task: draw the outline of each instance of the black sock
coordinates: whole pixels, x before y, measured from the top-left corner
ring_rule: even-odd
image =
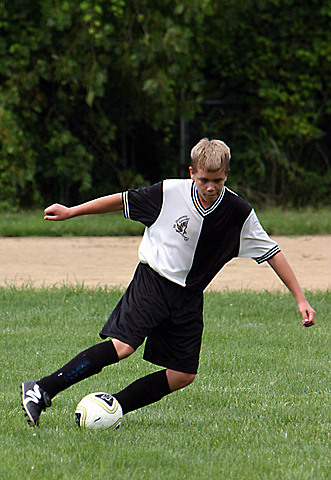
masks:
[[[80,353],[60,369],[48,376],[43,378],[37,382],[50,396],[52,398],[58,393],[76,383],[101,371],[103,367],[118,362],[119,360],[117,353],[112,341],[106,341],[93,346]]]
[[[124,414],[158,401],[166,395],[171,393],[166,374],[166,370],[162,370],[139,379],[131,384],[123,390],[112,395],[117,399],[121,406]]]

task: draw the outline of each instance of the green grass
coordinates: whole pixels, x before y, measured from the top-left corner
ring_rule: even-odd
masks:
[[[29,211],[13,214],[0,214],[0,236],[96,236],[141,235],[144,227],[139,223],[126,220],[121,212],[103,215],[94,215],[74,218],[69,221],[62,222],[44,221],[42,211]],[[271,235],[314,235],[331,234],[331,208],[322,208],[315,210],[297,210],[284,211],[280,209],[262,210],[257,212],[260,220],[266,231]]]
[[[46,221],[43,218],[43,212],[28,211],[26,212],[0,215],[0,237],[20,236],[108,236],[131,235],[141,235],[144,228],[142,224],[125,219],[122,212],[115,212],[110,214],[98,215],[92,215],[77,217],[64,222]]]
[[[271,235],[312,235],[331,234],[331,209],[325,208],[312,210],[288,210],[274,209],[257,212],[261,222],[266,231]]]
[[[330,332],[327,322],[330,309],[330,292],[308,292],[308,297],[318,313],[316,327],[303,329],[293,298],[285,294],[243,292],[207,293],[205,297],[205,327],[199,374],[192,385],[163,399],[158,403],[125,416],[120,431],[80,431],[74,423],[74,408],[82,396],[95,390],[117,391],[139,377],[153,371],[154,367],[141,359],[142,348],[129,358],[74,386],[54,399],[52,408],[43,413],[39,429],[28,428],[20,407],[19,384],[26,379],[39,378],[53,371],[81,350],[99,341],[98,332],[122,293],[117,290],[88,290],[79,286],[45,289],[21,288],[0,288],[2,390],[0,397],[1,413],[1,429],[0,479],[19,479],[123,479],[270,480],[318,480],[330,478],[328,434],[329,430],[328,365],[330,345]]]

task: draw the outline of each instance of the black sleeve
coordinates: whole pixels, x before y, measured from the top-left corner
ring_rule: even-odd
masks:
[[[148,227],[152,225],[158,217],[161,210],[163,199],[163,181],[150,186],[137,189],[130,189],[126,192],[123,193],[124,216],[131,219],[142,223]]]

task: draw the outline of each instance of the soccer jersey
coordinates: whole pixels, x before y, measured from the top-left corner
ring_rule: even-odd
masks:
[[[123,193],[124,217],[143,223],[146,227],[139,249],[139,259],[165,278],[182,286],[203,291],[221,268],[234,257],[250,257],[261,263],[271,258],[280,251],[277,243],[272,240],[263,229],[253,209],[246,201],[224,186],[220,196],[209,208],[205,209],[200,202],[195,182],[190,179],[165,180],[151,186],[138,189],[131,189]]]

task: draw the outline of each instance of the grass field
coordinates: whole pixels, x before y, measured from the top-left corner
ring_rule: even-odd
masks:
[[[165,398],[160,402],[125,416],[120,431],[80,431],[74,422],[74,409],[80,398],[89,392],[104,390],[110,393],[122,388],[135,379],[154,370],[153,366],[141,360],[142,348],[129,358],[74,386],[54,399],[52,408],[42,415],[39,429],[28,428],[20,406],[19,386],[22,381],[41,377],[53,371],[81,350],[99,341],[98,333],[121,294],[118,290],[90,290],[79,287],[65,287],[57,289],[9,288],[0,289],[2,390],[1,395],[1,442],[0,479],[25,479],[92,480],[101,479],[158,479],[285,480],[330,479],[328,432],[330,425],[328,388],[329,374],[330,330],[327,324],[331,292],[308,292],[308,297],[318,313],[316,326],[308,329],[303,328],[292,296],[279,293],[228,292],[222,293],[210,292],[205,295],[205,327],[199,374],[192,385]]]
[[[93,215],[82,217],[73,218],[68,222],[47,222],[43,220],[43,213],[41,209],[40,211],[31,211],[14,214],[0,214],[0,236],[98,236],[131,235],[140,235],[143,231],[143,227],[140,223],[129,221],[124,218],[122,213],[113,213],[110,215]],[[331,234],[331,209],[326,207],[314,210],[292,210],[286,211],[279,209],[257,211],[260,220],[266,231],[271,235],[323,235]]]

